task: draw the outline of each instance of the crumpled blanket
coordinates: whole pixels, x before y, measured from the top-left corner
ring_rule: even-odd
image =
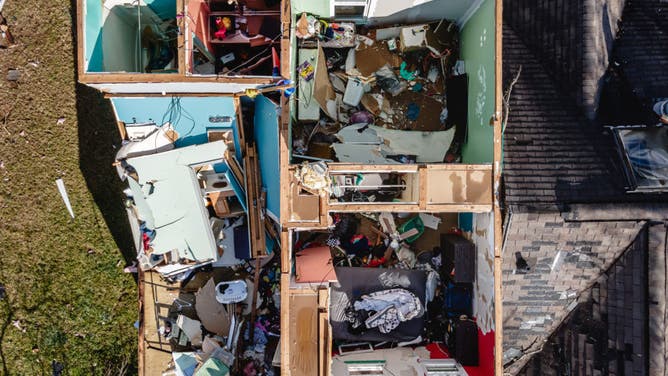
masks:
[[[410,291],[399,288],[383,290],[366,295],[363,295],[358,299],[347,309],[346,316],[353,329],[359,331],[363,325],[367,329],[377,328],[382,333],[389,333],[403,322],[417,317],[421,317],[424,313],[424,308],[418,297]]]

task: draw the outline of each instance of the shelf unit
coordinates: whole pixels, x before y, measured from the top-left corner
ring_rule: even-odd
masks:
[[[280,11],[278,7],[268,8],[264,0],[245,1],[238,5],[232,6],[228,5],[226,0],[210,0],[208,3],[211,10],[208,17],[208,37],[216,59],[215,66],[216,73],[223,74],[231,74],[272,76],[272,52],[270,47],[277,46],[276,51],[280,54],[280,41],[278,37],[281,31]],[[226,37],[222,39],[216,38],[214,35],[217,29],[215,20],[219,17],[229,17],[232,25]]]

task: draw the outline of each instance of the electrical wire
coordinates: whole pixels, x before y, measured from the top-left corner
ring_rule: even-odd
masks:
[[[196,126],[196,122],[190,113],[181,106],[181,98],[176,96],[172,96],[166,111],[163,115],[158,129],[161,132],[167,137],[171,139],[164,128],[165,123],[170,123],[170,128],[181,122],[182,118],[189,120],[192,124],[189,130],[184,134],[179,136],[179,138],[184,138],[192,134]],[[156,137],[154,141],[154,149],[157,149],[158,138]]]
[[[278,34],[277,36],[273,38],[266,48],[257,54],[243,62],[238,65],[232,69],[231,69],[225,74],[229,74],[232,73],[249,64],[255,59],[264,54],[267,52],[269,52],[274,42],[282,36],[282,34]]]

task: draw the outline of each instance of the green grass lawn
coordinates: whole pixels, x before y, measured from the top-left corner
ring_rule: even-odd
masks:
[[[8,18],[17,46],[0,52],[0,281],[7,289],[7,298],[0,302],[0,375],[51,375],[53,360],[65,365],[63,375],[136,374],[137,330],[132,326],[137,319],[137,287],[133,277],[121,271],[132,257],[131,240],[121,201],[121,185],[111,165],[116,146],[120,143],[110,106],[96,91],[76,84],[73,28],[75,11],[71,2],[60,0],[7,0],[2,14]],[[56,188],[56,178],[64,179],[76,217],[70,218]],[[17,84],[5,80],[8,68],[20,69],[22,77]],[[60,116],[65,119],[64,124],[56,124]]]

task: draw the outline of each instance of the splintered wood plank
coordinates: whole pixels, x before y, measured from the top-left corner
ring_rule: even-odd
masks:
[[[185,33],[179,32],[177,36],[177,59],[178,71],[179,75],[184,76],[186,75],[186,55],[188,50],[185,45]],[[185,8],[185,4],[184,0],[176,0],[177,15],[182,14],[187,14],[187,10]],[[185,30],[185,25],[187,21],[185,17],[177,17],[177,26],[179,30]]]
[[[280,207],[280,223],[283,227],[287,225],[289,214],[288,205],[292,205],[290,191],[290,185],[291,175],[288,144],[289,136],[289,120],[290,122],[289,104],[285,96],[281,96],[280,102],[281,106],[281,113],[279,121],[279,142],[280,184],[280,190],[282,201]]]
[[[280,45],[281,45],[280,66],[281,76],[284,78],[291,78],[290,71],[291,63],[290,44],[291,32],[290,34],[291,18],[292,15],[291,10],[290,0],[283,0],[281,10],[281,29],[282,35]]]
[[[237,132],[239,140],[239,144],[241,145],[241,154],[244,158],[246,154],[246,145],[242,112],[242,108],[239,96],[233,98],[234,107],[236,112],[237,124]],[[244,167],[248,168],[247,166]]]
[[[255,146],[247,147],[247,153],[245,159],[245,173],[248,202],[247,201],[249,220],[249,226],[251,237],[251,251],[253,257],[259,257],[266,256],[265,234],[264,227],[264,216],[262,210],[262,205],[260,193],[260,185],[261,185],[259,173],[258,162]]]
[[[331,330],[331,326],[329,322],[329,289],[323,288],[318,290],[318,322],[319,336],[318,341],[319,357],[318,361],[319,365],[319,376],[330,376],[332,347]]]
[[[153,375],[160,374],[167,368],[172,360],[171,354],[169,352],[171,349],[168,340],[160,337],[156,313],[156,303],[162,303],[169,304],[177,298],[179,294],[178,289],[168,289],[157,273],[150,271],[141,273],[139,282],[141,294],[140,297],[140,305],[141,320],[139,334],[139,375]],[[166,315],[166,311],[164,308],[159,312]]]
[[[289,333],[290,342],[289,359],[290,374],[294,376],[311,376],[318,375],[318,294],[312,294],[306,295],[302,294],[295,294],[290,296],[289,301],[290,322]]]

